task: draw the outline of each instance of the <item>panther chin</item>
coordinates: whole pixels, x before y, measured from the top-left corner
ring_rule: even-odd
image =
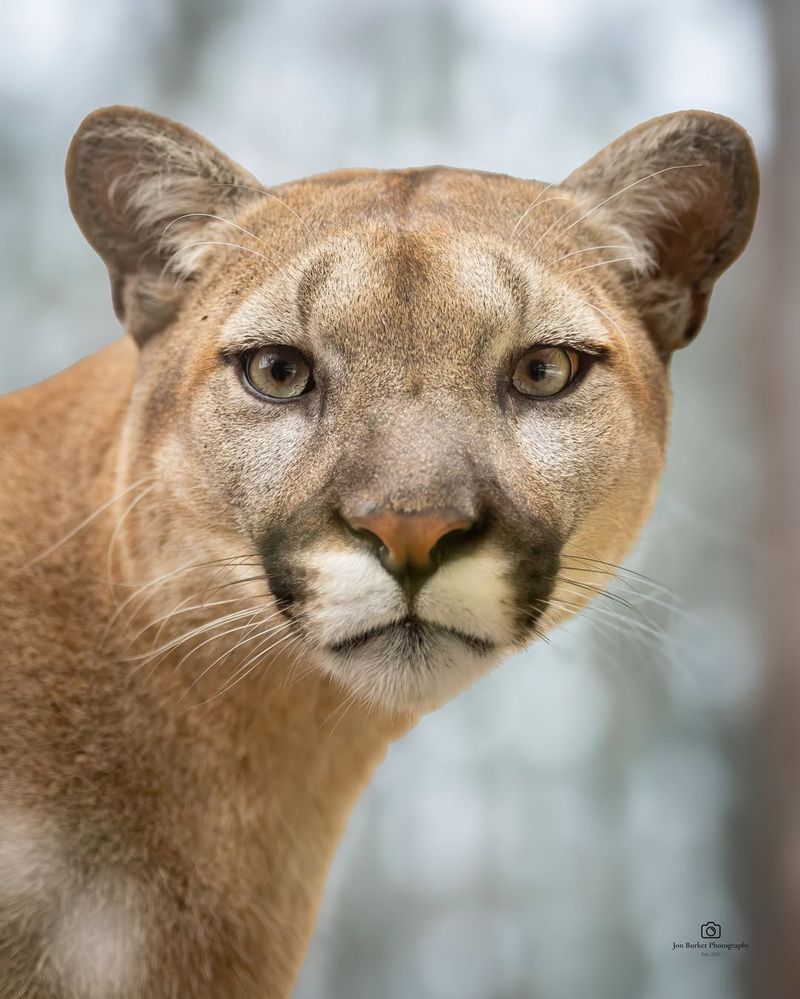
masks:
[[[392,711],[415,715],[443,704],[487,672],[512,650],[483,637],[425,620],[411,613],[403,618],[352,633],[325,646],[320,653],[323,668],[348,689],[372,703]]]

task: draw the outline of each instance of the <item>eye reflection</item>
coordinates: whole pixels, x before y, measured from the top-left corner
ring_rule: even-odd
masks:
[[[270,345],[252,352],[244,357],[243,368],[246,379],[251,388],[260,395],[270,399],[285,400],[298,397],[311,390],[314,386],[311,364],[298,349],[284,345]]]
[[[578,372],[579,366],[579,354],[571,348],[542,346],[529,351],[518,360],[512,376],[512,383],[519,392],[529,397],[548,397],[558,394],[570,384]]]

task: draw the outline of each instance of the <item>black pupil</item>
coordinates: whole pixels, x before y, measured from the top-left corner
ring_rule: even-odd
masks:
[[[539,381],[544,379],[548,373],[548,366],[543,360],[537,360],[531,362],[529,366],[529,375],[532,381]]]
[[[297,374],[297,364],[285,360],[275,359],[270,366],[270,374],[275,381],[281,384],[291,381]]]

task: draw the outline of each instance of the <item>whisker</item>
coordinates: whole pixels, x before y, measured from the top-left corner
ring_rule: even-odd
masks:
[[[540,208],[549,203],[559,201],[572,201],[573,199],[567,196],[562,195],[549,198],[530,206],[529,210],[534,207]],[[533,221],[534,220],[529,220],[515,236],[512,235],[510,242],[510,246],[519,239],[526,233]]]
[[[165,226],[159,241],[158,248],[160,253],[167,231],[175,224],[185,219],[192,218],[209,218],[226,224],[236,229],[270,249],[274,251],[274,247],[258,236],[237,223],[225,218],[211,213],[203,212],[192,212],[184,214],[173,219]],[[196,245],[194,244],[183,244],[186,245]]]
[[[530,248],[530,252],[534,252],[549,234],[553,230],[570,214],[575,211],[579,210],[579,205],[573,204],[564,212],[549,226],[544,230]]]
[[[555,184],[550,183],[541,191],[537,195],[517,220],[511,233],[508,241],[513,244],[516,232],[519,226],[524,220],[532,209],[538,204],[543,195],[547,193]]]
[[[588,592],[593,596],[600,597],[605,597],[623,606],[628,610],[634,612],[639,610],[635,605],[618,594],[607,588],[600,588],[585,582],[576,581],[560,574],[555,577],[556,586],[562,582],[567,583]]]
[[[359,697],[358,689],[354,689],[344,701],[341,706],[341,710],[337,719],[329,732],[329,737],[332,737],[336,730],[357,701]],[[333,717],[339,709],[334,709],[322,724],[323,728]]]
[[[570,257],[580,254],[609,249],[618,249],[622,250],[629,249],[629,245],[623,245],[608,244],[604,245],[598,245],[575,250],[564,254],[560,256],[553,261],[553,264],[557,264]]]
[[[251,653],[249,657],[239,668],[240,670],[245,668],[256,659],[260,658],[269,653],[270,648],[263,649],[264,645],[268,644],[271,640],[272,635],[279,631],[284,630],[293,626],[295,622],[290,619],[284,623],[274,626],[261,634],[265,636]],[[256,634],[255,638],[261,637]]]
[[[190,613],[194,611],[239,602],[249,598],[248,597],[233,597],[217,601],[196,603],[186,607],[182,606],[190,597],[183,601],[177,607],[153,620],[137,632],[130,641],[130,645],[135,645],[149,630],[157,625],[161,624],[162,628],[166,622],[182,614]]]
[[[181,696],[182,699],[187,696],[192,689],[220,662],[227,658],[248,642],[256,640],[266,634],[273,634],[286,628],[292,622],[283,622],[280,624],[276,625],[271,628],[253,635],[247,634],[236,642],[232,647],[224,652],[209,664],[189,685]],[[259,627],[266,622],[264,620],[249,624],[250,629]]]
[[[229,581],[218,585],[211,590],[209,595],[213,595],[221,590],[232,586],[241,585],[252,582],[266,582],[266,578],[263,573],[257,575]]]
[[[666,600],[649,593],[643,593],[636,589],[631,581],[624,578],[616,577],[608,570],[601,570],[576,566],[563,566],[571,573],[578,572],[603,573],[618,579],[619,583],[626,586],[633,595],[645,604],[664,609],[673,614],[679,614],[686,619],[694,616],[675,598]]]
[[[253,608],[243,608],[228,614],[222,615],[195,627],[184,633],[171,639],[159,647],[144,653],[124,658],[123,661],[135,662],[149,659],[162,653],[173,651],[185,642],[199,636],[216,627],[223,626],[254,612]]]
[[[234,567],[238,565],[251,565],[262,564],[261,556],[254,552],[245,552],[239,554],[221,557],[198,563],[189,563],[170,573],[170,575],[176,575],[181,572],[218,565],[222,570],[228,566]],[[145,580],[129,581],[118,579],[114,581],[115,587],[138,588],[145,588],[155,580]],[[246,561],[253,558],[253,563]]]
[[[586,549],[579,546],[574,546],[577,551],[583,552],[583,556],[578,554],[565,548],[563,554],[572,559],[581,561],[590,562],[621,573],[631,576],[679,599],[676,594],[667,587],[661,582],[640,572],[621,565],[604,561],[596,557]]]
[[[563,218],[579,208],[574,204],[562,214],[556,220],[542,235],[546,236],[550,229],[554,229]],[[546,198],[535,207],[539,208],[548,204],[552,201],[572,201],[573,199],[562,196],[555,198]],[[533,223],[533,219],[529,219],[516,235],[515,242],[523,237]],[[541,239],[537,239],[531,248],[533,250],[541,243]]]
[[[273,264],[277,262],[274,259],[251,248],[246,247],[238,243],[216,240],[200,240],[181,244],[180,248],[172,255],[173,257],[192,247],[204,245],[216,245],[239,249],[252,254]]]
[[[667,172],[675,170],[698,168],[707,165],[702,163],[697,163],[693,164],[677,164],[669,166],[653,172],[627,185],[599,202],[559,233],[559,237],[564,235],[606,204],[643,183]]]
[[[177,671],[184,661],[203,647],[217,640],[238,632],[245,631],[252,626],[253,617],[259,612],[255,611],[247,621],[225,630],[219,634],[215,634],[193,647],[179,662],[173,669],[173,674]],[[148,676],[152,675],[174,649],[169,649],[152,657],[152,661]],[[138,671],[148,664],[149,659],[145,659],[134,667],[134,671]]]
[[[662,643],[666,642],[676,645],[680,644],[678,639],[674,636],[669,634],[663,626],[657,626],[640,613],[641,620],[623,615],[611,608],[601,606],[594,604],[588,607],[584,604],[576,604],[576,609],[591,611],[608,619],[623,623],[634,631],[638,633],[640,637],[649,636]],[[580,597],[581,593],[574,593]],[[572,581],[566,580],[568,584]]]
[[[206,705],[215,699],[223,695],[238,683],[245,679],[246,676],[253,672],[264,659],[268,655],[283,644],[288,642],[287,648],[291,648],[292,645],[298,641],[300,636],[290,634],[282,637],[273,642],[245,672],[241,672],[241,669],[230,679],[212,696],[196,705],[196,707]]]
[[[615,612],[612,608],[602,607],[595,604],[587,605],[582,602],[565,599],[551,599],[547,604],[555,610],[561,610],[571,615],[580,612],[584,620],[609,632],[631,639],[638,639],[650,650],[659,648],[668,637],[665,632],[657,629],[650,629],[642,623]]]
[[[258,615],[259,611],[249,608],[242,616],[250,615],[247,621],[243,624],[236,625],[217,634],[212,635],[191,648],[188,652],[183,655],[173,669],[173,672],[177,672],[184,662],[192,656],[196,654],[198,650],[228,635],[247,630],[253,626],[253,619]],[[232,650],[228,650],[219,658],[223,658]],[[160,662],[165,657],[162,656]]]
[[[617,262],[630,261],[637,259],[635,256],[622,256],[593,263],[570,269],[564,272],[567,274],[577,273],[583,271],[603,266],[608,266]]]
[[[27,570],[40,561],[46,558],[78,534],[99,516],[120,499],[152,478],[149,474],[140,479],[104,503],[66,534],[46,549],[25,563],[19,568],[13,571],[6,579],[11,579]]]
[[[142,584],[121,603],[115,610],[106,625],[98,647],[102,648],[107,640],[113,626],[125,609],[137,598],[150,590],[154,590],[163,585],[170,580],[182,574],[213,566],[219,566],[219,570],[226,568],[236,568],[238,564],[234,559],[251,557],[247,556],[231,556],[199,563],[189,563],[176,569],[172,570]],[[135,613],[131,620],[135,619]]]
[[[252,191],[258,193],[267,198],[273,200],[285,208],[304,226],[309,236],[313,238],[313,231],[305,220],[292,208],[284,201],[271,192],[263,188],[235,183],[224,183],[220,182],[212,186],[219,186]]]
[[[114,603],[116,603],[115,589],[113,579],[113,558],[114,548],[126,519],[135,508],[141,500],[156,488],[157,483],[152,483],[136,496],[127,506],[118,520],[111,534],[107,550],[107,556],[106,561],[108,585]]]
[[[585,305],[597,312],[607,320],[612,326],[622,341],[625,345],[629,362],[631,359],[631,353],[629,341],[624,332],[612,317],[602,309],[596,305],[586,300],[582,300]]]

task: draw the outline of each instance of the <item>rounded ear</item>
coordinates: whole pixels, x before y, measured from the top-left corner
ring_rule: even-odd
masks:
[[[213,231],[214,216],[230,218],[243,203],[257,197],[260,189],[256,180],[197,133],[168,119],[135,107],[113,106],[97,110],[85,118],[72,140],[65,165],[70,208],[84,235],[109,268],[115,312],[139,343],[168,322],[181,298],[185,282],[193,276]]]
[[[723,116],[701,111],[684,111],[651,119],[621,136],[573,173],[561,184],[575,195],[586,215],[611,237],[608,242],[630,246],[632,261],[622,271],[640,314],[664,354],[689,342],[701,328],[714,280],[741,254],[751,233],[758,200],[759,174],[751,139],[739,124]]]

